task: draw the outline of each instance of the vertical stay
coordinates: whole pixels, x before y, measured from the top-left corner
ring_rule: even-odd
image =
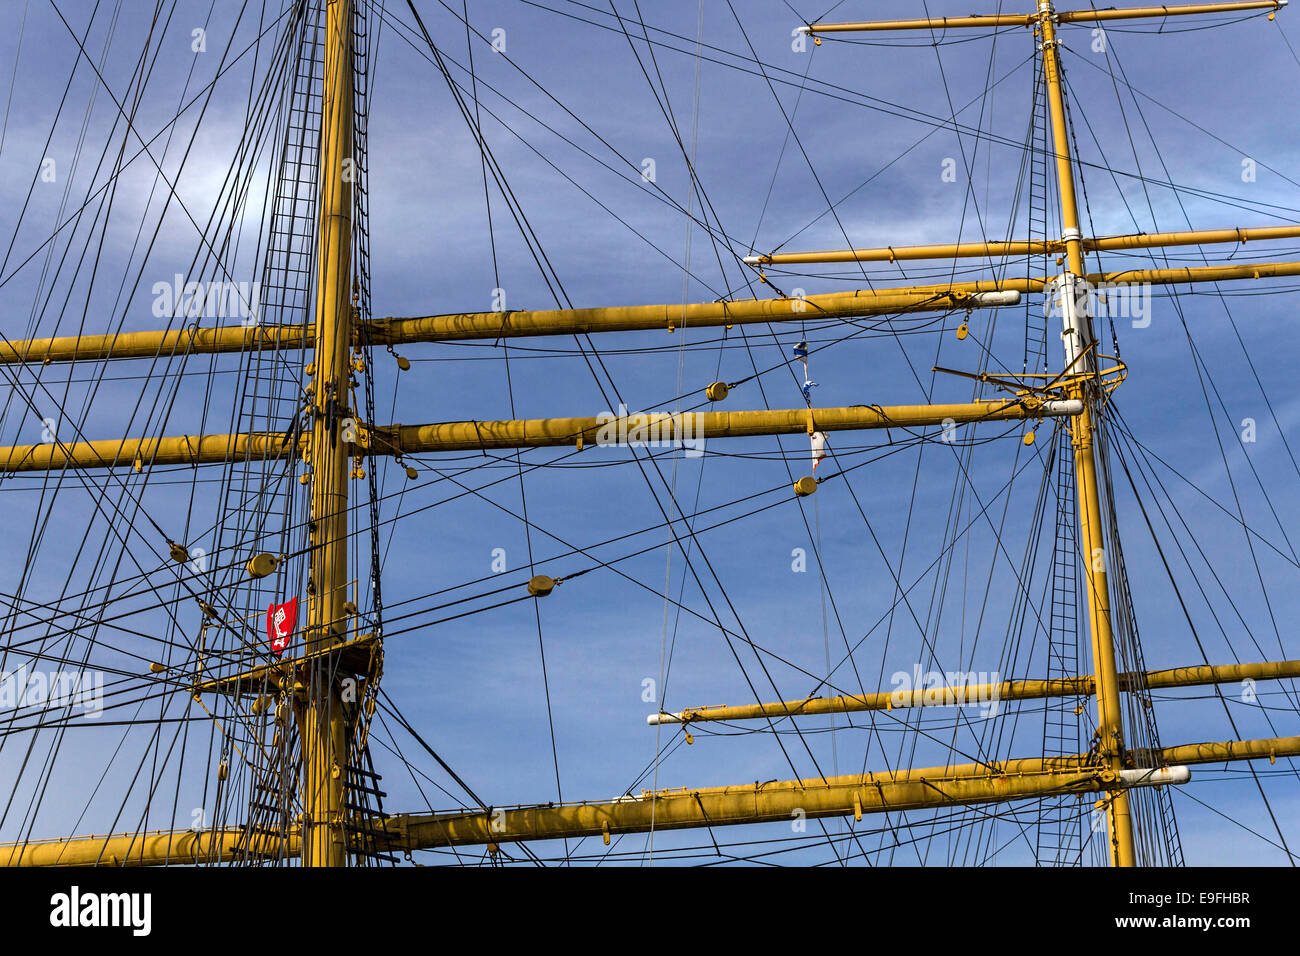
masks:
[[[1117,773],[1121,770],[1124,744],[1103,537],[1103,528],[1094,450],[1093,402],[1096,388],[1081,374],[1070,383],[1069,398],[1082,401],[1082,409],[1072,421],[1082,557],[1087,590],[1098,712],[1099,751],[1109,769]],[[1066,363],[1075,363],[1072,372],[1085,374],[1095,368],[1088,346],[1094,341],[1089,314],[1074,292],[1077,284],[1084,283],[1084,258],[1056,36],[1055,14],[1051,0],[1038,0],[1043,65],[1054,140],[1068,270],[1061,278],[1057,292],[1061,307]],[[1121,789],[1113,792],[1105,802],[1107,814],[1112,866],[1135,866],[1132,822],[1127,792]]]
[[[329,650],[346,637],[343,608],[346,595],[348,459],[341,434],[347,406],[351,329],[350,276],[353,124],[352,0],[327,0],[320,180],[320,211],[314,364],[312,388],[310,568],[308,591],[307,653]],[[304,830],[301,861],[307,866],[346,866],[346,849],[343,825],[343,766],[346,762],[346,721],[329,654],[312,659],[306,702],[300,708],[303,773]]]

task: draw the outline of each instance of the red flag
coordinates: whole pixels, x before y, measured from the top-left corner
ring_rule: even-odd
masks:
[[[267,631],[272,649],[277,656],[281,655],[291,642],[292,635],[296,625],[297,605],[297,597],[286,603],[280,604],[273,604],[268,608],[267,623]]]

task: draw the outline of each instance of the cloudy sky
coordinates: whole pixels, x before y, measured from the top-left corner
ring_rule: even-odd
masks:
[[[807,719],[798,726],[699,725],[692,744],[644,724],[653,710],[887,689],[912,669],[1045,678],[1055,497],[1049,422],[1025,445],[1023,426],[979,425],[944,443],[940,431],[834,433],[818,494],[799,501],[788,486],[809,469],[807,436],[710,441],[704,457],[613,448],[420,457],[417,480],[380,464],[387,632],[384,689],[421,735],[489,805],[608,798],[650,787],[711,786],[895,768],[1042,754],[1042,704],[1005,704],[994,718],[948,708],[917,718]],[[739,259],[749,253],[1019,238],[1030,235],[1028,144],[1036,100],[1034,38],[1028,29],[836,35],[817,46],[792,32],[804,22],[970,14],[970,5],[947,2],[595,2],[496,0],[460,1],[420,0],[415,5],[480,128],[511,197],[485,175],[480,150],[405,2],[373,7],[368,127],[370,287],[376,317],[574,306],[712,301],[773,295]],[[266,195],[283,120],[258,111],[281,86],[275,50],[287,19],[284,3],[172,3],[9,0],[20,28],[0,39],[0,81],[8,90],[0,157],[0,296],[7,339],[156,328],[154,284],[190,277],[258,280]],[[1130,373],[1108,406],[1116,515],[1143,657],[1149,669],[1296,657],[1299,400],[1293,392],[1293,280],[1154,287],[1131,314],[1098,320],[1103,353],[1118,352]],[[709,381],[739,382],[722,409],[803,408],[792,345],[808,337],[815,407],[961,402],[998,393],[932,367],[1017,375],[1044,346],[1041,299],[1011,308],[850,324],[786,324],[400,347],[412,370],[375,353],[376,420],[409,424],[699,408]],[[1064,28],[1061,38],[1086,235],[1300,223],[1297,129],[1289,114],[1300,36],[1285,10],[1275,21],[1237,14]],[[193,645],[200,617],[166,560],[165,534],[212,553],[222,487],[181,468],[149,474],[11,477],[3,574],[5,603],[56,601],[84,612],[71,639],[27,603],[8,623],[45,650],[140,674],[160,652],[147,634]],[[186,824],[207,803],[214,723],[179,694],[142,696],[138,681],[127,706],[65,733],[9,733],[0,768],[29,764],[0,828],[6,839]],[[36,444],[52,418],[60,440],[268,428],[240,414],[238,359],[201,359],[10,370],[0,428],[5,444]],[[911,831],[827,823],[836,850],[781,825],[714,833],[717,841],[767,840],[736,855],[782,850],[771,862],[1032,863],[1035,803],[1016,816],[913,814]],[[1290,760],[1202,769],[1173,798],[1187,863],[1285,864],[1273,815],[1294,850],[1300,795]],[[1154,712],[1162,745],[1294,734],[1295,688],[1263,683],[1157,694]],[[773,268],[771,286],[793,294],[1046,274],[1055,264],[1019,259]],[[450,809],[469,799],[392,719],[374,734],[389,810]],[[1107,257],[1104,270],[1300,259],[1297,241],[1205,246]],[[104,597],[76,593],[147,572],[173,603],[165,614],[125,600],[133,635],[99,625]],[[532,572],[561,576],[593,568],[541,601],[513,601]],[[706,833],[659,834],[654,849],[701,846],[699,860],[717,859]],[[642,862],[650,842],[641,835],[617,841],[611,861]],[[168,781],[147,818],[138,768]],[[302,363],[290,354],[273,366],[295,390]],[[360,538],[354,571],[365,587],[370,543]],[[1064,365],[1049,319],[1046,370]],[[589,861],[606,851],[589,840],[568,850]],[[282,596],[303,579],[295,558]],[[105,722],[175,720],[141,729]]]

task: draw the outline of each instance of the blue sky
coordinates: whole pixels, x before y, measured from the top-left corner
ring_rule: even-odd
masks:
[[[902,733],[899,719],[802,722],[803,738],[740,725],[697,730],[689,747],[665,730],[657,772],[651,710],[805,696],[857,644],[830,681],[846,693],[888,688],[894,672],[923,668],[1045,676],[1043,635],[1011,623],[1051,431],[1025,447],[1021,428],[981,425],[954,447],[935,441],[891,449],[889,433],[834,434],[822,473],[859,466],[801,503],[787,489],[809,467],[804,436],[711,442],[702,460],[600,448],[524,452],[523,502],[515,458],[424,457],[415,482],[384,465],[384,595],[391,610],[383,684],[408,721],[491,805],[615,797],[629,788],[707,786],[945,762],[941,740],[1000,759],[1042,752],[1041,708],[1006,706],[998,722],[926,714],[925,735]],[[854,36],[796,50],[792,30],[828,11],[799,3],[688,3],[641,4],[655,47],[629,40],[601,4],[482,0],[469,9],[485,138],[574,306],[695,301],[768,294],[735,257],[756,252],[1023,237],[1028,229],[1019,173],[1034,89],[1030,33]],[[0,78],[12,85],[0,154],[0,233],[9,247],[0,279],[7,338],[127,329],[154,328],[151,285],[188,271],[244,132],[253,53],[225,72],[199,122],[202,99],[169,128],[174,113],[281,11],[277,4],[168,4],[153,37],[159,53],[134,115],[153,157],[177,195],[167,207],[149,155],[132,160],[101,207],[99,152],[124,146],[118,112],[150,28],[148,4],[112,4],[30,2],[23,31],[0,41]],[[1290,279],[1155,290],[1148,325],[1113,324],[1128,374],[1112,408],[1156,463],[1154,491],[1133,474],[1210,662],[1295,658],[1298,400],[1292,393]],[[1062,32],[1087,227],[1095,235],[1300,222],[1296,129],[1285,110],[1300,72],[1287,11],[1275,21],[1179,20]],[[371,289],[376,317],[488,310],[498,287],[512,309],[557,305],[496,191],[489,234],[479,152],[437,69],[388,22],[380,30],[369,128]],[[404,346],[410,373],[376,353],[377,419],[403,423],[598,414],[621,400],[635,410],[697,407],[710,380],[741,381],[723,408],[800,408],[799,380],[785,367],[801,331],[790,324],[598,336],[601,388],[573,338]],[[972,314],[968,339],[954,336],[963,315],[908,318],[863,329],[809,328],[816,406],[918,404],[991,395],[930,367],[1020,372],[1031,299],[1025,306]],[[214,518],[216,497],[183,470],[124,480],[12,478],[1,591],[43,601],[112,568],[120,542],[101,558],[75,557],[83,525],[95,545],[115,534],[94,503],[123,496],[193,547]],[[49,414],[65,438],[228,430],[237,361],[203,359],[152,378],[107,380],[94,392],[56,366],[27,374],[0,418],[4,443],[35,443]],[[64,835],[135,827],[144,810],[138,791],[115,817],[132,775],[155,752],[150,729],[70,730],[38,813],[9,812],[0,834]],[[1201,767],[1175,803],[1188,863],[1284,864],[1274,824],[1240,763],[1228,774]],[[1130,488],[1116,463],[1118,517],[1145,662],[1155,669],[1204,662]],[[953,835],[875,853],[881,819],[866,818],[871,863],[972,862],[1024,863],[1033,857],[1014,819],[989,824],[977,851]],[[147,818],[155,828],[206,804],[210,724],[195,722],[183,747],[162,736],[168,794]],[[527,506],[536,571],[560,576],[619,559],[560,586],[553,595],[430,625],[463,606],[393,622],[396,613],[499,587],[522,588],[530,569],[521,505]],[[946,263],[915,264],[771,272],[779,289],[813,292],[943,281]],[[1164,744],[1232,739],[1223,704],[1198,689],[1160,697],[1155,711]],[[1223,688],[1241,737],[1294,733],[1294,690],[1260,684],[1262,708]],[[456,80],[468,86],[465,26],[451,6],[416,3]],[[247,204],[238,243],[222,255],[232,279],[254,278],[266,141]],[[663,95],[727,242],[687,226],[688,167],[654,92]],[[1172,250],[1169,264],[1297,258],[1294,241]],[[1298,793],[1289,761],[1258,767],[1272,809],[1292,845]],[[391,809],[427,810],[413,777],[381,746],[375,750]],[[138,517],[117,577],[165,566],[165,544]],[[687,563],[661,527],[672,489],[686,514],[708,511]],[[156,647],[110,632],[93,658],[140,673]],[[199,613],[186,601],[174,617],[141,611],[130,626],[194,639]],[[921,16],[920,4],[847,0],[828,19]],[[1039,274],[1039,264],[960,261],[958,276]],[[13,773],[30,741],[45,755],[50,735],[20,734],[0,750],[0,767]],[[415,768],[466,799],[400,730],[395,739]],[[741,672],[717,621],[763,648],[767,672],[738,644]],[[22,264],[89,194],[97,200],[50,248]],[[793,838],[777,824],[713,834],[720,840]],[[654,847],[710,846],[707,835],[659,833]],[[773,861],[835,862],[810,841]],[[56,516],[30,563],[27,545],[50,507]],[[620,840],[621,861],[640,862],[645,837]],[[1114,256],[1107,269],[1163,265],[1162,259]],[[1041,606],[1046,557],[1038,555],[1030,601]],[[109,364],[105,376],[146,373],[148,362]],[[969,7],[933,0],[931,16],[969,14]],[[73,32],[99,65],[103,84],[78,55]],[[419,777],[435,810],[455,803]],[[493,578],[493,550],[505,549],[505,585]],[[665,609],[664,583],[691,613]],[[1047,338],[1049,368],[1061,366],[1055,333]],[[56,182],[39,179],[45,157],[56,160]],[[696,27],[708,46],[696,79]],[[792,571],[795,548],[806,551],[809,571]],[[616,2],[633,32],[636,6]],[[897,577],[911,590],[895,612]],[[187,713],[178,693],[165,716]],[[272,46],[257,49],[260,79]]]

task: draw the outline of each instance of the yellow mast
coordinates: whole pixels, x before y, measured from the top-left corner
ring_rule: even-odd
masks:
[[[347,578],[347,536],[348,456],[341,428],[348,415],[352,305],[349,294],[351,285],[353,116],[352,0],[327,0],[320,159],[320,210],[314,363],[311,369],[311,520],[309,528],[310,561],[306,645],[308,652],[326,651],[346,638],[344,607]],[[331,657],[316,657],[310,667],[306,703],[299,706],[304,818],[302,861],[306,866],[342,866],[346,864],[343,788],[347,751],[347,723]]]
[[[1079,216],[1057,38],[1057,23],[1188,15],[1239,10],[1276,10],[1285,5],[1287,0],[1131,8],[1125,10],[1075,11],[1058,15],[1051,0],[1038,0],[1036,14],[934,18],[874,23],[815,24],[802,28],[808,33],[999,26],[1020,24],[1037,27],[1053,137],[1067,270],[1047,292],[1059,306],[1067,372],[1067,394],[1082,405],[1071,426],[1079,516],[1081,556],[1087,592],[1098,716],[1097,751],[1106,768],[1116,774],[1124,765],[1125,754],[1109,590],[1095,446],[1097,400],[1102,394],[1097,378],[1095,339],[1086,305],[1091,301],[1084,264],[1084,243]],[[1127,792],[1120,787],[1105,801],[1112,866],[1132,866],[1136,864],[1132,820]],[[853,250],[829,254],[830,261],[860,258]],[[1188,240],[1186,235],[1173,234],[1157,244],[1176,244]],[[971,254],[969,249],[953,248],[951,255]],[[814,254],[823,262],[827,254]],[[1104,247],[1094,239],[1093,248]]]
[[[1087,587],[1098,717],[1098,750],[1104,762],[1115,773],[1122,769],[1124,742],[1106,566],[1102,518],[1094,448],[1094,403],[1100,394],[1091,377],[1096,371],[1092,347],[1096,342],[1086,310],[1087,295],[1081,300],[1075,289],[1081,289],[1085,267],[1054,19],[1052,0],[1039,0],[1041,42],[1056,156],[1062,221],[1068,268],[1058,289],[1067,367],[1081,373],[1071,378],[1067,393],[1083,405],[1072,424],[1083,571]],[[1122,788],[1105,801],[1113,866],[1136,865],[1129,797]]]

